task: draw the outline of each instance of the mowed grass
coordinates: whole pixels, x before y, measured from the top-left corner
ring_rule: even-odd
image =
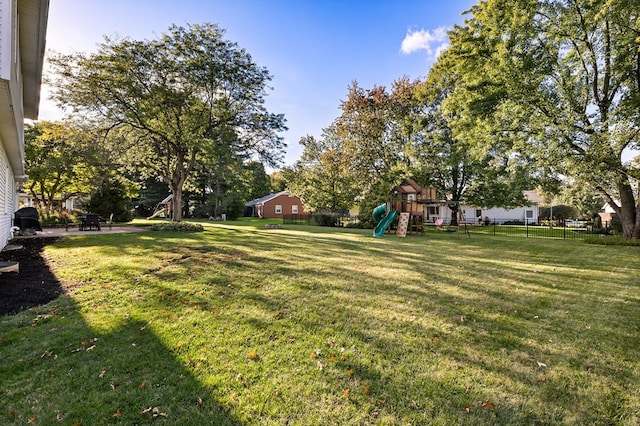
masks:
[[[464,239],[448,233],[430,233],[423,237],[373,239],[370,231],[294,226],[266,230],[263,222],[206,223],[205,233],[147,233],[73,237],[47,247],[46,254],[59,279],[72,289],[70,294],[39,308],[0,318],[0,424],[236,424],[265,425],[434,424],[438,425],[607,424],[640,424],[640,250],[636,247],[592,246],[576,241],[480,236]]]

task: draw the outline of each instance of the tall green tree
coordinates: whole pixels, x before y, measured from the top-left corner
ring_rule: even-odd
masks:
[[[360,212],[362,217],[369,217],[374,207],[388,198],[389,190],[404,178],[413,174],[417,166],[416,146],[420,143],[422,136],[421,129],[416,129],[414,119],[424,106],[417,100],[415,88],[421,83],[404,77],[394,81],[389,90],[383,86],[375,86],[371,89],[362,88],[355,81],[348,89],[347,99],[341,103],[341,115],[334,121],[336,136],[341,139],[342,149],[348,161],[347,169],[350,177],[359,190]]]
[[[264,106],[264,99],[271,76],[266,69],[255,64],[249,54],[235,43],[224,39],[224,31],[216,25],[204,24],[184,27],[172,25],[159,39],[142,41],[105,39],[94,54],[54,55],[51,60],[56,73],[54,96],[59,103],[88,118],[107,123],[106,130],[124,129],[130,141],[134,165],[146,171],[146,175],[160,176],[170,186],[174,199],[173,220],[182,220],[182,188],[196,164],[204,158],[214,159],[220,171],[229,163],[255,156],[271,166],[281,161],[284,144],[278,132],[285,129],[283,115],[269,113]]]
[[[242,168],[236,180],[238,184],[238,192],[243,195],[243,200],[248,201],[261,197],[270,193],[271,191],[271,181],[270,177],[266,172],[264,165],[260,162],[256,161],[248,161]]]
[[[523,205],[526,201],[523,195],[528,176],[517,158],[502,158],[492,153],[488,152],[477,155],[471,149],[472,141],[463,133],[453,134],[451,124],[458,112],[445,111],[443,104],[455,89],[460,77],[452,70],[450,55],[446,51],[441,54],[429,73],[427,80],[416,88],[418,98],[424,105],[424,110],[420,111],[414,120],[419,123],[424,135],[417,149],[419,162],[415,175],[423,184],[435,187],[441,198],[459,201],[473,205],[485,207],[512,207]],[[456,225],[458,216],[455,212],[451,216],[452,225]],[[459,204],[452,204],[456,210]]]
[[[321,138],[317,139],[312,136],[303,137],[299,142],[303,147],[303,152],[300,159],[290,169],[285,169],[284,174],[289,189],[304,200],[306,208],[313,210],[325,210],[336,211],[347,210],[353,206],[356,197],[360,192],[349,169],[350,156],[345,152],[342,139],[337,135],[334,125],[324,130]]]
[[[451,55],[455,56],[454,69],[462,80],[446,103],[447,110],[465,112],[457,115],[453,127],[455,133],[468,135],[475,141],[476,149],[483,152],[499,152],[503,155],[532,155],[539,165],[551,168],[557,173],[569,176],[577,183],[591,186],[613,207],[619,216],[625,237],[640,239],[640,197],[638,193],[640,174],[637,162],[630,161],[640,147],[640,10],[636,1],[553,0],[539,1],[517,0],[492,0],[479,3],[471,9],[472,15],[463,26],[455,28],[450,35]]]
[[[90,159],[82,141],[87,135],[70,122],[60,122],[40,121],[25,127],[25,170],[29,177],[26,188],[32,195],[36,204],[51,209],[56,198],[64,199],[70,195],[88,189],[79,183],[79,175],[84,167],[80,164]]]

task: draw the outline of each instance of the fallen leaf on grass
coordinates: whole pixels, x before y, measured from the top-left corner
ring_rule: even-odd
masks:
[[[164,417],[168,417],[167,413],[160,412],[159,408],[157,407],[148,407],[141,412],[141,414],[147,415],[151,415],[153,417],[157,417],[159,416]]]
[[[113,417],[118,418],[122,417],[120,416],[122,415],[120,410],[118,409],[112,416]]]
[[[28,424],[34,424],[38,422],[36,421],[38,421],[36,417],[30,417],[28,420]]]
[[[471,410],[472,406],[470,405],[466,405],[465,408],[465,410],[468,414]]]
[[[251,361],[258,361],[260,357],[259,354],[254,351],[250,351],[247,356],[247,358]]]
[[[482,408],[487,409],[491,409],[495,407],[495,403],[489,400],[486,401],[482,403]]]
[[[537,361],[537,363],[538,367],[545,368],[548,366],[545,363]]]
[[[348,389],[343,389],[343,396],[347,399],[349,399],[350,393]]]
[[[99,378],[103,378],[105,376],[106,372],[106,370],[102,370],[99,375]]]
[[[145,389],[147,386],[147,382],[145,381],[143,381],[139,386],[140,389]]]

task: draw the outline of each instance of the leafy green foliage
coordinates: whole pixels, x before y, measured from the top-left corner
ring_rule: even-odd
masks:
[[[354,204],[354,199],[359,194],[359,189],[349,168],[350,157],[345,151],[343,141],[336,133],[336,127],[332,126],[324,130],[321,140],[309,136],[303,137],[298,143],[304,147],[301,158],[291,168],[283,170],[283,175],[289,190],[303,199],[307,209],[314,210],[326,210],[335,212],[350,209]]]
[[[184,232],[202,232],[204,229],[201,224],[186,222],[164,222],[160,223],[156,223],[151,226],[149,230],[156,231]]]
[[[113,213],[113,221],[122,223],[131,221],[133,217],[132,195],[136,189],[131,183],[113,174],[110,177],[103,181],[102,185],[91,193],[89,202],[86,207],[89,212],[98,214],[104,218],[109,218]]]
[[[514,2],[480,2],[470,10],[472,15],[465,25],[454,29],[450,34],[451,46],[448,54],[453,71],[459,78],[459,83],[444,104],[446,110],[453,115],[452,128],[455,135],[463,135],[473,142],[474,150],[511,158],[518,155],[533,159],[537,168],[549,170],[551,174],[569,176],[576,182],[589,185],[617,211],[627,238],[640,238],[640,225],[637,195],[634,190],[638,185],[638,162],[624,160],[625,154],[636,155],[633,150],[640,147],[638,135],[640,87],[637,70],[639,56],[636,19],[629,25],[629,16],[637,15],[637,5],[633,2],[550,1]]]
[[[212,174],[215,185],[223,181],[230,168],[255,155],[271,166],[279,163],[284,145],[277,132],[285,129],[283,115],[268,113],[264,106],[264,97],[271,77],[267,70],[255,64],[249,54],[235,43],[224,39],[224,30],[211,24],[182,26],[172,26],[159,39],[144,41],[106,39],[95,54],[54,55],[51,61],[57,74],[55,97],[61,104],[69,106],[89,118],[98,119],[105,128],[122,136],[129,142],[128,158],[131,166],[143,170],[146,175],[162,178],[172,190],[175,205],[181,207],[183,186],[198,163],[201,170]],[[182,208],[174,208],[173,219],[179,221],[182,217]]]
[[[88,157],[87,152],[83,148],[81,131],[70,123],[41,121],[25,127],[25,170],[30,179],[25,186],[33,196],[36,204],[51,208],[56,197],[62,198],[77,191],[87,190],[86,186],[78,186],[78,171],[81,165]]]
[[[595,245],[620,246],[635,246],[640,247],[640,240],[634,239],[628,239],[621,236],[612,236],[606,238],[595,236],[591,236],[584,239],[585,243]]]

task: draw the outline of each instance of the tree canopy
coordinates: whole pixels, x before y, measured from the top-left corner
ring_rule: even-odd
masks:
[[[521,1],[492,0],[479,3],[471,9],[471,16],[464,26],[456,27],[450,34],[450,53],[452,70],[459,76],[460,82],[445,102],[444,109],[456,115],[451,123],[454,135],[463,135],[473,141],[475,152],[495,152],[508,157],[531,156],[539,170],[570,177],[578,184],[591,186],[615,209],[622,223],[624,235],[629,238],[640,238],[640,198],[638,192],[640,173],[637,162],[631,161],[640,147],[640,37],[637,2],[573,0]]]
[[[170,186],[176,206],[181,206],[183,186],[196,164],[205,160],[222,170],[227,165],[255,157],[269,165],[279,165],[285,145],[277,132],[286,130],[282,114],[269,113],[263,104],[271,77],[266,69],[255,64],[249,54],[235,43],[224,39],[224,31],[216,25],[204,24],[184,27],[173,25],[165,34],[154,40],[138,41],[106,38],[95,54],[54,55],[51,61],[56,72],[54,96],[60,105],[95,121],[107,132],[117,130],[124,134],[131,164],[147,176],[160,176]],[[173,220],[182,220],[182,208],[174,208]]]

